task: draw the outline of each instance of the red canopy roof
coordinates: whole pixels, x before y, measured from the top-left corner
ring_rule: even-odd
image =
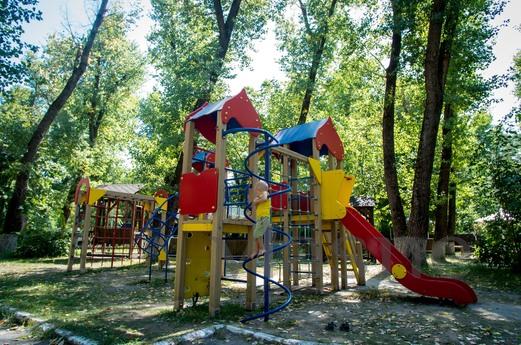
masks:
[[[187,116],[185,122],[192,121],[195,123],[195,128],[208,140],[214,144],[216,141],[216,129],[217,112],[221,111],[222,122],[227,125],[227,129],[238,128],[261,128],[261,123],[258,114],[253,106],[244,89],[235,96],[225,98],[219,102],[211,103],[206,103]],[[259,133],[250,133],[255,137]]]

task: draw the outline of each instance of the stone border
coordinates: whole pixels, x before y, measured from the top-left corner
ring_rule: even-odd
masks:
[[[232,333],[255,338],[259,340],[268,341],[285,345],[314,345],[319,344],[314,342],[283,338],[266,333],[246,328],[238,327],[230,325],[219,324],[191,332],[179,337],[154,343],[154,345],[174,345],[183,342],[192,342],[196,340],[210,337],[215,334],[216,331],[223,329]]]
[[[251,329],[222,324],[215,325],[187,333],[181,336],[166,340],[155,342],[154,345],[174,345],[183,342],[192,342],[195,340],[211,337],[218,330],[223,329],[232,333],[255,338],[260,340],[272,342],[285,345],[314,345],[319,344],[314,342],[280,337]],[[9,313],[13,314],[16,319],[21,322],[29,321],[33,323],[44,332],[52,331],[56,334],[64,338],[73,345],[98,345],[97,342],[88,338],[76,335],[70,331],[60,328],[42,319],[36,317],[29,313],[20,311],[14,308],[0,305],[0,309]]]
[[[58,328],[54,325],[41,319],[34,317],[31,313],[23,312],[19,311],[14,308],[0,305],[0,309],[9,313],[13,314],[16,319],[21,322],[29,321],[36,324],[36,327],[40,328],[44,332],[52,331],[58,335],[66,339],[70,343],[76,345],[98,345],[97,342],[86,337],[78,336],[71,332],[62,328]]]

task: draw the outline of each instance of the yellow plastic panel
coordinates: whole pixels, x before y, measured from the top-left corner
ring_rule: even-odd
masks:
[[[89,198],[89,205],[92,205],[102,197],[106,194],[106,190],[92,188],[90,189]]]
[[[309,163],[312,171],[318,183],[321,184],[322,182],[322,172],[320,166],[320,161],[316,159],[309,157],[308,160]]]
[[[339,194],[344,178],[344,174],[342,170],[332,170],[328,171],[323,171],[322,173],[321,196],[322,218],[326,220],[331,219],[340,219],[344,217],[346,212],[345,208],[338,200]]]
[[[354,185],[355,181],[355,177],[353,176],[345,176],[340,186],[338,197],[339,202],[345,207],[349,206],[349,202],[350,198]]]
[[[161,209],[165,211],[167,211],[168,203],[164,202],[168,199],[161,197],[154,197],[157,206],[158,208],[161,204]]]
[[[185,223],[181,226],[183,226],[183,231],[188,232],[188,231],[199,232],[205,232],[212,231],[212,223],[210,222],[203,222],[199,223]]]
[[[185,287],[184,298],[191,298],[197,294],[200,296],[209,296],[210,261],[211,233],[207,232],[188,232],[186,239],[186,247],[187,251],[186,260]]]

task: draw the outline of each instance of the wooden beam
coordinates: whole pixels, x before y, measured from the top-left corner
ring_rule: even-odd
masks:
[[[213,224],[211,242],[211,256],[210,275],[209,298],[209,312],[212,317],[216,315],[220,310],[221,276],[221,259],[223,243],[222,237],[223,229],[224,201],[224,190],[225,188],[224,181],[226,177],[225,165],[226,147],[226,141],[223,137],[223,133],[226,129],[226,125],[222,123],[221,111],[217,111],[216,128],[215,167],[218,171],[217,205],[217,209],[213,217]]]
[[[299,229],[293,226],[292,231],[293,242],[291,246],[291,256],[292,254],[291,263],[293,273],[292,276],[292,281],[294,286],[299,286],[299,273],[298,275],[299,267],[299,259],[298,255],[299,249],[299,245],[298,241],[299,235]],[[297,178],[298,174],[297,160],[291,158],[290,163],[290,178]],[[296,181],[291,181],[290,185],[292,189],[291,193],[297,196],[297,187],[298,185]],[[290,197],[288,208],[292,209],[292,201]]]
[[[331,269],[331,283],[333,291],[339,290],[339,274],[338,267],[339,269],[338,250],[339,246],[338,239],[338,221],[333,221],[331,231],[331,261],[330,265]],[[329,169],[331,170],[336,169],[337,161],[335,157],[330,153],[328,157],[329,162]]]
[[[363,261],[363,250],[362,245],[360,241],[356,241],[356,246],[357,254],[356,259],[357,257],[357,263],[359,275],[358,285],[364,285],[366,284],[365,271],[365,265]]]
[[[248,273],[247,278],[246,302],[245,308],[249,310],[254,310],[256,307],[256,277]],[[251,225],[248,230],[248,237],[247,250],[248,256],[255,251],[255,240],[253,234],[253,225]],[[251,157],[248,163],[248,167],[252,172],[257,173],[258,157],[257,153]],[[255,148],[255,137],[250,136],[249,141],[248,153],[252,152]],[[256,272],[256,263],[254,259],[253,261],[249,262],[246,267],[251,271]],[[250,199],[253,199],[252,190],[251,188],[249,193]],[[255,212],[252,212],[252,217],[254,217]],[[252,185],[253,183],[256,181],[252,181]]]
[[[187,216],[179,215],[177,246],[176,251],[176,267],[175,278],[174,301],[174,309],[178,310],[183,308],[184,302],[186,263],[186,235],[183,229],[183,223],[186,219]],[[193,121],[188,121],[185,127],[185,137],[183,147],[183,154],[184,158],[182,164],[182,174],[191,172],[192,167],[193,143],[195,127]]]
[[[68,272],[72,271],[75,257],[75,252],[77,237],[77,231],[80,225],[80,207],[79,200],[77,204],[75,204],[75,208],[74,221],[72,229],[71,240],[69,251],[68,263],[67,268],[67,272]]]
[[[321,201],[321,190],[320,186],[316,180],[313,180],[313,185],[312,189],[313,195],[312,210],[315,216],[315,226],[313,240],[313,263],[314,265],[312,278],[313,284],[317,293],[323,293],[323,265],[322,242],[322,238]],[[319,160],[320,158],[319,152],[316,146],[315,138],[312,142],[313,154],[313,158]]]
[[[291,267],[290,269],[290,249],[288,245],[283,251],[283,284],[288,287],[292,286],[291,285],[290,276]],[[287,234],[289,234],[289,209],[291,208],[289,195],[290,194],[286,193],[280,196],[283,198],[288,196],[288,203],[287,207],[283,211],[283,231]],[[289,183],[289,162],[288,155],[282,155],[282,174],[281,178],[283,182]]]
[[[340,251],[340,270],[341,270],[340,274],[341,278],[341,289],[345,289],[348,287],[347,268],[347,255],[346,240],[347,242],[346,230],[344,227],[337,223],[339,225],[340,237],[340,243],[339,247]],[[337,164],[337,169],[343,169],[343,161],[338,159]]]
[[[86,259],[88,247],[89,236],[91,220],[91,214],[92,208],[88,203],[86,204],[85,213],[84,226],[83,231],[82,244],[82,248],[80,256],[80,273],[84,273],[86,269]]]
[[[272,148],[272,151],[275,152],[282,154],[301,161],[306,162],[308,161],[308,157],[297,152],[290,150],[287,146],[287,145],[282,146],[284,147],[280,146]]]

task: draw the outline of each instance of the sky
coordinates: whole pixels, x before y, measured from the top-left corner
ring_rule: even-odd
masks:
[[[68,27],[77,32],[84,32],[88,30],[93,19],[96,0],[40,0],[39,7],[43,14],[43,20],[26,24],[23,38],[28,42],[39,45],[43,45],[47,37],[54,32],[64,30]],[[232,95],[238,92],[244,87],[249,86],[257,89],[265,79],[283,79],[284,75],[277,61],[280,54],[277,50],[277,43],[272,24],[263,39],[259,40],[255,46],[256,51],[249,53],[252,61],[251,66],[245,70],[235,70],[236,77],[228,83]],[[513,55],[521,49],[521,0],[511,0],[501,15],[495,19],[494,24],[501,25],[494,48],[495,60],[483,73],[484,77],[506,74],[513,63]],[[146,52],[148,46],[147,35],[154,23],[148,16],[151,10],[150,0],[119,0],[127,6],[132,6],[137,2],[142,8],[142,15],[137,22],[135,29],[127,35],[138,44],[142,51]],[[509,113],[516,102],[513,83],[509,83],[506,87],[495,90],[493,97],[499,100],[489,108],[496,120]],[[142,89],[143,95],[152,90],[156,82],[151,75]],[[154,74],[154,70],[149,68],[150,75]]]

